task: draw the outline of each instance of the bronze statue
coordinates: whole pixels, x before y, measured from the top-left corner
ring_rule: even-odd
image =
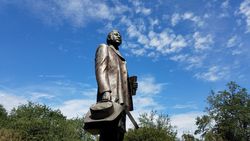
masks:
[[[136,91],[138,85],[136,81],[137,77],[136,76],[128,77],[128,72],[126,66],[126,62],[124,58],[119,51],[119,45],[123,42],[120,34],[117,30],[113,30],[108,34],[107,39],[107,44],[101,44],[97,49],[95,59],[95,68],[96,78],[98,86],[97,99],[97,104],[90,107],[90,111],[85,118],[85,126],[84,128],[88,131],[94,132],[100,134],[100,141],[122,141],[126,130],[126,114],[127,114],[137,129],[139,127],[134,120],[129,112],[133,110],[132,95],[135,95]],[[92,130],[96,128],[98,130]]]

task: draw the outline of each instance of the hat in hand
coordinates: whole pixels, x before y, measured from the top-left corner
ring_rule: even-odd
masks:
[[[84,129],[93,134],[98,134],[100,128],[102,128],[107,125],[109,125],[109,123],[115,120],[122,112],[124,108],[123,107],[123,106],[115,102],[107,101],[103,102],[99,102],[91,106],[90,109],[86,115],[84,119]]]

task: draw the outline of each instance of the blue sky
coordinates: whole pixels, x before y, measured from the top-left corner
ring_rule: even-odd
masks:
[[[95,51],[98,45],[105,42],[107,33],[113,29],[117,29],[122,33],[123,43],[120,48],[127,61],[129,75],[138,75],[139,87],[138,92],[134,99],[135,110],[133,113],[137,118],[140,113],[147,112],[153,109],[171,116],[172,124],[177,126],[179,133],[186,132],[193,132],[195,128],[194,123],[195,117],[202,115],[206,104],[206,98],[212,89],[216,91],[225,89],[225,84],[231,81],[235,81],[241,86],[249,89],[250,53],[250,0],[190,0],[186,1],[178,0],[156,0],[147,2],[132,0],[124,1],[114,0],[104,1],[98,0],[94,2],[89,0],[64,0],[60,1],[52,0],[39,0],[35,1],[27,0],[0,0],[0,104],[4,105],[8,111],[12,108],[29,101],[43,103],[54,108],[59,108],[69,118],[81,116],[86,112],[91,104],[95,103],[96,93],[96,83],[94,71],[94,59]]]

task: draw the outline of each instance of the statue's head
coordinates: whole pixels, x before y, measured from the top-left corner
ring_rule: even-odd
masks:
[[[108,34],[107,39],[107,44],[109,45],[113,45],[118,47],[122,42],[122,38],[118,30],[113,30]]]

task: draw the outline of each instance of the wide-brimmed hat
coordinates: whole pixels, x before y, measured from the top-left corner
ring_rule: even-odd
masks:
[[[90,109],[86,115],[84,119],[84,129],[89,132],[93,134],[98,134],[100,129],[106,126],[109,126],[111,122],[115,120],[122,112],[124,108],[123,107],[123,106],[115,102],[112,102],[108,101],[106,102],[99,102],[91,106]]]

